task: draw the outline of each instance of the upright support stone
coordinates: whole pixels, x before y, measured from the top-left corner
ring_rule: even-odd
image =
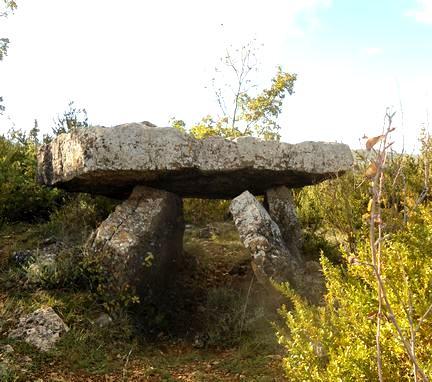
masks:
[[[272,219],[279,227],[284,241],[290,252],[299,257],[301,256],[300,250],[302,246],[303,238],[300,224],[297,217],[296,210],[291,190],[285,186],[281,186],[267,190],[265,196],[265,204],[268,209],[269,214]]]
[[[277,281],[288,281],[296,287],[300,286],[301,282],[299,275],[302,268],[301,261],[297,256],[290,253],[283,241],[280,229],[257,199],[250,192],[246,191],[231,201],[230,211],[245,247],[250,251],[257,271],[258,280],[262,279],[262,274]]]
[[[92,261],[103,277],[102,290],[108,299],[111,295],[114,300],[122,299],[127,304],[127,299],[137,296],[143,301],[153,297],[164,290],[164,284],[176,259],[182,252],[182,244],[184,229],[181,198],[171,193],[142,186],[136,186],[128,199],[116,207],[115,211],[100,225],[90,238],[87,244],[87,260]]]
[[[231,201],[230,211],[245,247],[249,250],[253,259],[253,268],[258,280],[267,287],[270,278],[277,282],[284,282],[288,281],[293,288],[313,302],[318,302],[321,297],[323,290],[323,286],[322,277],[319,269],[311,269],[311,267],[304,263],[298,253],[292,253],[284,242],[281,232],[278,226],[271,218],[269,214],[257,199],[250,192],[246,191]]]

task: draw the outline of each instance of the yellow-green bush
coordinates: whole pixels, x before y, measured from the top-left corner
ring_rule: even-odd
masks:
[[[363,263],[369,263],[370,255],[367,245],[359,247],[358,256],[359,262],[345,265],[333,265],[323,257],[322,262],[328,290],[324,306],[310,306],[288,288],[284,288],[285,294],[292,299],[294,306],[293,311],[281,310],[289,330],[289,334],[279,331],[279,340],[285,347],[284,368],[291,381],[366,381],[377,380],[377,368],[375,343],[377,303],[376,281],[371,267]],[[410,299],[412,306],[412,318],[416,324],[432,303],[432,212],[424,208],[409,224],[406,231],[395,235],[385,246],[383,252],[383,275],[389,299],[399,324],[402,328],[407,339],[410,339],[409,324]],[[388,317],[390,313],[384,309],[384,316],[382,320],[381,340],[384,380],[395,381],[412,380],[412,367],[395,330]],[[431,317],[422,324],[416,336],[416,353],[420,363],[429,376],[432,372],[432,350],[429,344],[432,339]]]
[[[283,366],[290,381],[367,381],[378,380],[376,339],[378,307],[377,279],[372,264],[369,240],[370,213],[369,209],[370,181],[364,175],[364,170],[368,164],[366,160],[362,166],[358,164],[354,172],[344,177],[299,192],[296,199],[300,201],[300,213],[304,226],[318,237],[330,237],[341,245],[341,262],[337,264],[330,262],[326,252],[322,254],[321,261],[327,288],[322,306],[313,306],[304,301],[286,285],[280,287],[293,304],[293,310],[280,309],[287,326],[278,331],[279,342],[285,347]],[[390,156],[385,171],[383,195],[379,202],[382,208],[383,234],[381,257],[381,273],[387,296],[395,318],[406,340],[410,341],[415,331],[415,351],[419,364],[428,376],[432,376],[432,350],[430,346],[432,338],[431,316],[421,319],[432,303],[432,212],[428,206],[428,196],[420,199],[422,192],[427,191],[429,179],[425,170],[428,151],[419,156],[395,155]],[[413,367],[392,320],[392,313],[384,304],[380,318],[381,323],[380,338],[383,379],[387,381],[403,381],[413,380]]]
[[[228,211],[230,200],[212,200],[204,199],[188,198],[183,200],[183,207],[184,215],[186,223],[190,223],[198,225],[206,224],[212,222],[220,221],[224,221],[229,211]]]

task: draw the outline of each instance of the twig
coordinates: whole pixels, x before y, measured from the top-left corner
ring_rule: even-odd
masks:
[[[241,337],[244,325],[246,314],[248,303],[252,287],[255,276],[254,272],[253,274],[252,272],[252,277],[250,282],[247,294],[245,303],[242,314],[241,324],[239,334],[240,338]]]
[[[422,324],[427,317],[432,311],[432,304],[431,304],[423,315],[419,320],[415,330],[415,332],[418,332]]]
[[[408,320],[409,324],[410,334],[411,351],[414,357],[415,357],[416,333],[414,328],[413,317],[413,311],[412,294],[411,290],[409,288],[408,282],[407,280],[408,296]],[[417,382],[417,378],[418,372],[416,364],[413,365],[414,378],[414,382]]]
[[[122,374],[122,380],[125,381],[126,381],[127,368],[129,361],[130,356],[133,350],[133,348],[131,348],[126,358],[125,363],[123,367]]]
[[[392,144],[387,142],[389,135],[394,129],[392,126],[392,121],[395,113],[390,113],[387,109],[385,117],[385,121],[387,121],[387,127],[383,126],[383,138],[380,142],[375,161],[376,171],[372,183],[372,200],[370,214],[370,225],[369,229],[370,243],[372,258],[372,265],[377,283],[378,305],[376,340],[378,379],[383,382],[381,349],[380,342],[382,309],[384,303],[389,314],[388,318],[395,328],[413,366],[416,381],[418,373],[422,377],[423,381],[429,381],[423,370],[419,365],[415,353],[415,332],[412,317],[413,310],[412,306],[411,293],[409,296],[409,308],[407,312],[408,319],[410,323],[410,341],[407,341],[402,330],[397,321],[391,305],[388,299],[385,286],[382,277],[381,260],[383,236],[383,223],[381,213],[381,200],[383,191],[384,179],[384,169],[387,157],[387,151]],[[375,238],[375,224],[377,224],[378,238]]]
[[[404,347],[410,359],[413,364],[417,368],[418,374],[420,374],[424,382],[428,382],[429,378],[425,374],[423,370],[419,365],[416,358],[415,354],[412,353],[410,343],[406,340],[404,335],[396,319],[394,312],[390,303],[388,299],[385,287],[382,279],[376,268],[374,267],[375,274],[379,284],[382,291],[382,296],[389,314],[388,316],[390,320],[395,328]]]

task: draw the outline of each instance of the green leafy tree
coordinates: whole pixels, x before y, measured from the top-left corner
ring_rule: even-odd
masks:
[[[11,0],[3,0],[3,4],[0,7],[0,18],[5,17],[6,17],[17,8],[17,4],[15,1]],[[0,38],[0,62],[4,57],[7,53],[8,45],[10,41],[8,38]]]
[[[257,71],[256,50],[252,42],[238,49],[226,51],[226,55],[221,59],[221,67],[216,69],[216,74],[220,74],[222,78],[233,78],[231,83],[221,83],[214,77],[212,83],[220,113],[218,116],[207,115],[189,129],[190,134],[199,139],[211,136],[220,136],[228,138],[233,138],[243,136],[255,136],[270,140],[276,140],[280,138],[280,126],[278,121],[286,95],[293,94],[296,75],[283,71],[281,67],[278,67],[275,75],[271,80],[268,88],[257,91],[257,85],[252,83],[251,76],[252,72]],[[180,125],[185,129],[184,121],[173,119],[171,124]]]
[[[74,102],[70,101],[66,110],[60,115],[58,115],[55,124],[52,128],[52,132],[56,136],[63,133],[68,133],[81,128],[85,128],[89,127],[88,118],[86,109],[76,107]]]
[[[2,6],[1,4],[0,7],[0,19],[8,16],[8,14],[14,11],[17,7],[17,5],[15,1],[11,0],[3,0]],[[4,57],[7,53],[8,46],[10,41],[8,38],[0,37],[0,61],[2,61]],[[2,115],[5,110],[5,108],[3,104],[3,99],[0,95],[0,115]]]

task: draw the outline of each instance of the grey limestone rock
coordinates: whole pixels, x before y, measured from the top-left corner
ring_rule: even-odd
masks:
[[[246,191],[231,201],[230,209],[241,240],[250,253],[253,259],[252,266],[258,281],[267,286],[271,286],[270,279],[279,282],[289,282],[290,286],[313,302],[318,302],[324,289],[319,264],[313,264],[305,263],[298,251],[291,251],[285,243],[281,231],[278,226],[272,219],[269,214],[257,199],[250,192]]]
[[[297,218],[296,209],[291,190],[284,186],[280,186],[266,191],[265,198],[265,203],[271,218],[278,226],[280,230],[284,241],[291,253],[295,253],[297,257],[300,256],[300,248],[301,250],[303,240],[300,223]]]
[[[128,199],[116,207],[115,211],[102,223],[88,240],[86,254],[87,260],[95,262],[102,273],[108,276],[104,287],[107,293],[116,296],[128,291],[142,300],[150,298],[156,293],[163,292],[163,284],[170,275],[170,270],[177,258],[182,252],[182,242],[184,227],[181,198],[171,193],[142,186],[136,186]]]
[[[42,351],[47,351],[54,347],[55,343],[59,340],[61,336],[69,330],[67,326],[51,307],[41,308],[28,315],[21,317],[17,327],[9,332],[8,336],[11,338],[20,339],[28,343],[33,345]]]
[[[184,196],[211,198],[232,198],[247,189],[254,194],[262,194],[268,189],[281,185],[297,187],[316,183],[347,171],[353,163],[351,151],[347,145],[335,143],[311,142],[291,144],[274,141],[265,141],[250,137],[244,137],[230,140],[219,137],[214,137],[198,140],[173,128],[155,127],[148,123],[130,123],[113,127],[95,127],[78,130],[68,134],[61,134],[50,143],[41,147],[38,156],[38,179],[41,183],[74,191],[86,192],[122,198],[127,198],[134,186],[139,184],[169,191]]]
[[[277,224],[273,221],[268,213],[258,200],[250,193],[250,192],[246,191],[231,201],[230,209],[241,239],[245,246],[251,253],[256,269],[260,274],[278,281],[284,281],[288,280],[295,286],[299,286],[300,282],[298,276],[302,266],[301,258],[289,252],[284,243],[281,232]]]

